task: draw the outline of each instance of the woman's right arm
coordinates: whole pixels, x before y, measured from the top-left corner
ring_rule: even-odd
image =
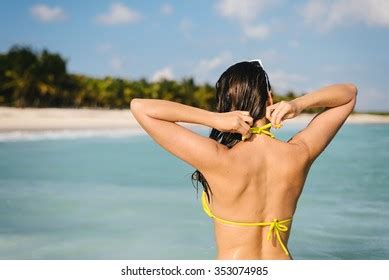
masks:
[[[339,129],[353,110],[356,103],[357,89],[355,85],[347,83],[345,84],[337,84],[325,87],[318,90],[299,97],[291,101],[282,109],[281,107],[274,111],[277,114],[270,114],[270,119],[273,125],[278,124],[282,119],[294,117],[304,110],[310,108],[321,107],[325,107],[325,110],[317,114],[311,121],[306,128],[295,135],[289,142],[303,145],[306,149],[311,163],[317,158],[330,142],[336,134]]]

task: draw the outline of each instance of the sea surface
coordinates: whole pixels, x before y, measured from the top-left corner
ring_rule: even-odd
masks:
[[[204,213],[190,178],[194,169],[168,153],[156,144],[145,134],[136,130],[108,130],[104,131],[84,131],[18,132],[0,134],[0,259],[215,259],[215,249],[212,222]],[[299,202],[289,243],[289,249],[295,259],[389,259],[389,124],[346,124],[312,167]],[[275,131],[278,138],[286,140],[303,127],[298,124],[292,124]],[[206,128],[196,128],[198,132],[206,136],[210,130]]]

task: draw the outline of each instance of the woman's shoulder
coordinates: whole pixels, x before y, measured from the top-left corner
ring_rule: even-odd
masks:
[[[309,160],[309,155],[304,143],[301,143],[292,139],[286,142],[278,139],[265,138],[260,140],[254,140],[239,143],[232,148],[224,150],[224,161],[225,165],[229,170],[233,169],[233,166],[245,166],[250,169],[273,168],[278,166],[280,167],[284,167],[286,171],[291,172],[299,170],[304,170],[310,165]]]

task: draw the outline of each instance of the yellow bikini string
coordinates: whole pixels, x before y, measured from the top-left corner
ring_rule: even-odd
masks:
[[[208,216],[217,220],[223,223],[227,224],[243,226],[270,226],[267,235],[267,240],[271,240],[269,239],[275,234],[277,239],[286,255],[290,255],[285,245],[284,244],[280,235],[280,231],[284,232],[288,232],[288,227],[283,224],[289,222],[293,219],[291,218],[279,221],[279,220],[274,218],[272,222],[254,222],[250,223],[242,222],[237,222],[225,220],[221,218],[215,216],[210,210],[208,205],[206,201],[206,194],[203,190],[202,197],[202,205],[205,212]]]
[[[271,137],[271,138],[275,138],[274,134],[270,132],[270,129],[272,125],[273,124],[269,123],[265,125],[260,127],[253,127],[249,129],[251,133],[257,134],[261,134],[262,133],[267,135]],[[242,141],[248,139],[248,136],[246,135],[242,135]],[[278,124],[274,127],[277,128],[277,129],[282,127],[282,124]]]

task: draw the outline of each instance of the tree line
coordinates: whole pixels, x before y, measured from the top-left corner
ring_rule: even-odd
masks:
[[[100,108],[128,108],[129,103],[132,98],[155,98],[169,100],[209,110],[215,110],[215,88],[208,83],[197,85],[193,78],[184,78],[179,81],[165,79],[157,82],[149,82],[144,78],[137,80],[130,80],[108,76],[103,78],[95,78],[84,75],[68,73],[66,67],[67,61],[60,54],[52,53],[45,49],[41,51],[35,51],[31,47],[15,45],[9,49],[7,53],[0,53],[0,106],[25,107],[63,107],[78,108],[83,107]],[[274,93],[274,102],[294,99],[297,95],[290,90],[285,96]]]

